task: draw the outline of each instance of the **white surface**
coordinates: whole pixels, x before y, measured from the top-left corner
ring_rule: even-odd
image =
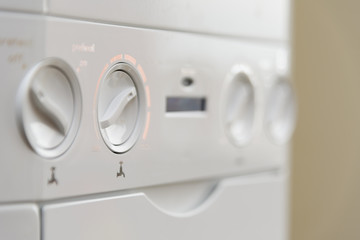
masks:
[[[28,12],[34,12],[39,13],[44,12],[46,8],[45,9],[46,0],[33,0],[29,1],[25,0],[0,0],[0,9],[5,10],[15,11]]]
[[[4,205],[0,206],[0,239],[7,240],[40,240],[40,223],[39,212],[38,207],[34,204],[16,204],[12,205]]]
[[[13,201],[17,199],[27,199],[32,195],[41,195],[42,188],[37,184],[43,180],[42,159],[29,147],[19,128],[16,109],[17,109],[17,95],[21,84],[25,75],[31,66],[43,58],[45,50],[44,48],[45,40],[45,22],[35,18],[31,28],[25,28],[28,17],[24,15],[19,15],[15,18],[4,18],[4,14],[0,14],[1,16],[0,26],[2,35],[0,43],[0,66],[2,74],[1,82],[2,86],[0,92],[0,109],[5,114],[1,114],[0,132],[2,132],[0,139],[0,189],[2,201]]]
[[[17,46],[2,44],[0,50],[1,71],[7,88],[0,88],[1,110],[6,113],[0,126],[2,133],[1,146],[0,188],[1,194],[0,201],[50,199],[183,181],[249,173],[286,167],[288,156],[288,146],[275,144],[266,137],[263,118],[266,105],[266,96],[270,87],[268,83],[278,71],[277,57],[279,51],[288,52],[288,45],[270,42],[265,43],[241,41],[200,35],[114,26],[40,16],[1,13],[0,29],[6,38],[13,38],[24,45]],[[16,123],[19,119],[15,115],[16,103],[20,86],[30,68],[45,58],[55,56],[63,60],[75,71],[81,90],[82,98],[81,124],[72,145],[64,154],[50,161],[37,155],[26,143]],[[117,62],[125,62],[133,66],[142,78],[137,87],[138,96],[143,96],[140,112],[144,112],[144,129],[137,128],[140,132],[139,138],[131,150],[123,154],[115,154],[108,149],[100,134],[97,118],[97,106],[100,88],[104,74]],[[227,96],[224,92],[224,81],[233,68],[238,64],[248,66],[253,73],[252,77],[256,97],[251,141],[243,148],[236,147],[227,138],[222,117],[222,103]],[[166,100],[168,96],[181,97],[205,97],[207,102],[207,111],[197,115],[183,113],[169,116],[166,112]],[[188,89],[181,84],[182,79],[190,75],[194,80],[194,84]],[[58,185],[48,184],[54,166]],[[119,171],[119,162],[123,162],[123,170],[126,174],[126,178],[116,178]],[[17,54],[22,57],[17,63],[9,60],[15,58]]]
[[[193,1],[189,0],[181,1],[157,0],[144,1],[138,0],[104,0],[100,2],[96,1],[80,0],[75,1],[69,0],[37,0],[33,1],[15,0],[10,1],[4,0],[0,0],[0,9],[25,12],[36,12],[48,15],[65,16],[70,18],[91,20],[103,22],[109,22],[121,25],[140,26],[150,28],[167,29],[171,29],[179,31],[198,32],[208,34],[242,37],[246,39],[250,38],[267,39],[279,41],[287,41],[289,38],[289,16],[290,0],[275,0],[271,1],[263,0],[252,1],[242,0],[203,0]]]
[[[57,15],[83,19],[91,19],[99,21],[134,26],[142,26],[150,28],[171,29],[182,31],[208,33],[218,35],[223,35],[238,36],[246,38],[259,38],[285,41],[289,39],[289,16],[290,0],[259,0],[255,1],[241,0],[200,0],[194,1],[190,0],[180,1],[158,0],[143,1],[139,0],[104,0],[100,2],[96,1],[80,0],[75,1],[69,0],[48,0],[48,13],[52,15]]]
[[[264,116],[271,78],[285,67],[277,62],[279,53],[288,53],[288,1],[214,1],[182,2],[152,1],[148,2],[107,0],[103,2],[83,1],[70,2],[66,1],[44,1],[42,15],[0,12],[0,66],[4,87],[0,89],[0,108],[5,114],[1,117],[0,158],[0,202],[37,201],[42,208],[43,223],[41,239],[144,239],[148,238],[157,239],[286,239],[287,205],[286,174],[289,149],[287,145],[276,145],[265,136]],[[82,99],[83,108],[75,113],[81,114],[81,123],[72,145],[65,153],[51,160],[36,152],[29,146],[21,129],[21,114],[15,111],[32,101],[23,101],[21,87],[33,66],[52,56],[64,60],[76,74],[81,91],[73,91],[73,97]],[[110,98],[102,103],[100,94],[119,96],[119,91],[104,91],[103,87],[105,74],[118,62],[127,63],[138,77],[135,82],[141,123],[135,130],[139,137],[132,149],[122,154],[115,154],[108,149],[99,130],[98,103],[103,106],[100,116],[109,108],[121,115],[120,108],[113,110]],[[253,114],[248,123],[253,127],[249,137],[251,141],[242,148],[236,147],[228,140],[223,122],[223,103],[227,97],[224,82],[234,66],[245,65],[254,73],[251,77],[254,89]],[[166,97],[206,98],[206,111],[196,114],[167,114],[165,109]],[[22,221],[33,220],[39,224],[36,206],[30,205],[31,217],[22,217],[20,221],[15,221],[17,207],[11,214],[6,224],[11,236]],[[30,11],[27,6],[14,1],[14,5],[0,4],[2,10]],[[57,15],[108,22],[113,24],[94,23],[50,16]],[[49,110],[54,103],[49,97],[44,114],[58,115],[60,111]],[[187,89],[180,81],[190,76],[195,83]],[[30,224],[33,236],[39,240],[39,226]],[[61,128],[67,129],[64,120],[55,120]],[[142,28],[115,26],[118,24],[146,27]],[[220,185],[214,190],[212,184],[218,180]],[[28,231],[26,227],[20,227],[19,234]],[[112,139],[115,144],[122,141]],[[239,175],[243,177],[227,179]]]
[[[282,240],[287,238],[286,224],[287,220],[287,199],[285,179],[270,174],[267,176],[245,177],[234,179],[224,180],[212,194],[192,210],[184,213],[175,215],[165,211],[153,204],[151,200],[145,194],[141,193],[106,198],[55,204],[46,206],[42,209],[44,226],[43,233],[43,240],[60,240],[64,239],[91,240],[113,240],[121,238],[130,240],[139,239],[209,239],[240,239],[263,240],[267,239]]]

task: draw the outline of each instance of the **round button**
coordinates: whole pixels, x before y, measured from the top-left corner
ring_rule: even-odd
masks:
[[[144,120],[143,90],[141,86],[141,82],[138,74],[132,66],[126,63],[119,63],[112,67],[103,79],[99,93],[97,117],[98,117],[98,123],[101,134],[107,146],[115,153],[122,153],[128,151],[135,143],[141,131]]]
[[[73,71],[65,62],[59,59],[49,58],[36,65],[27,75],[20,90],[20,118],[26,138],[33,149],[40,155],[44,157],[52,158],[60,155],[68,149],[76,135],[80,121],[81,109],[81,96],[79,84]]]
[[[265,124],[267,131],[271,138],[275,143],[282,144],[286,143],[291,137],[295,126],[296,116],[296,108],[295,97],[294,93],[293,88],[290,82],[282,78],[280,78],[272,87],[269,94],[267,101],[267,105],[265,117]]]
[[[227,89],[225,96],[226,98],[224,110],[224,121],[226,134],[232,143],[237,146],[243,146],[250,141],[252,132],[254,119],[255,105],[255,97],[254,88],[249,77],[249,71],[245,68],[241,66],[236,66],[233,70],[226,87]]]

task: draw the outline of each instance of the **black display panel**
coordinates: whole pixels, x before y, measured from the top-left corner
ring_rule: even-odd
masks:
[[[190,97],[167,97],[166,102],[166,112],[178,112],[199,111],[205,111],[206,109],[206,99],[204,98]]]

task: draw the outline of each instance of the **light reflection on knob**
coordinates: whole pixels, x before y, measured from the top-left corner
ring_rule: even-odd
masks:
[[[242,146],[246,144],[251,139],[252,129],[254,119],[255,97],[254,88],[250,80],[249,75],[247,69],[240,66],[237,66],[233,71],[227,84],[227,90],[225,95],[226,99],[225,104],[224,118],[225,130],[228,137],[233,144],[237,146]]]
[[[51,121],[60,133],[64,136],[65,136],[68,129],[68,121],[66,116],[56,102],[54,102],[46,91],[46,89],[41,89],[41,88],[40,84],[35,82],[30,91],[30,95],[34,105],[43,115]],[[54,70],[52,71],[56,71],[58,70]]]
[[[267,105],[265,119],[265,123],[266,129],[270,137],[275,143],[282,144],[286,143],[291,137],[295,126],[296,116],[296,107],[294,91],[290,82],[282,78],[280,78],[272,87],[269,95],[267,99]]]

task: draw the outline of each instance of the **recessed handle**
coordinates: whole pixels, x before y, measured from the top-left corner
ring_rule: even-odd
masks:
[[[68,128],[68,122],[66,119],[65,115],[58,105],[47,95],[45,91],[43,91],[39,85],[37,84],[36,84],[31,87],[30,94],[32,100],[37,109],[49,119],[60,133],[65,136]]]
[[[110,126],[115,123],[115,122],[119,117],[122,113],[126,106],[131,100],[135,98],[137,94],[136,91],[135,87],[129,87],[121,92],[112,100],[110,104],[106,110],[104,115],[100,121],[100,126],[103,130],[104,129]]]
[[[236,122],[237,120],[242,118],[245,112],[246,111],[251,100],[251,97],[249,91],[246,89],[241,89],[241,93],[240,93],[235,101],[229,104],[233,104],[233,108],[231,112],[230,112],[227,120],[227,124],[230,126]]]

